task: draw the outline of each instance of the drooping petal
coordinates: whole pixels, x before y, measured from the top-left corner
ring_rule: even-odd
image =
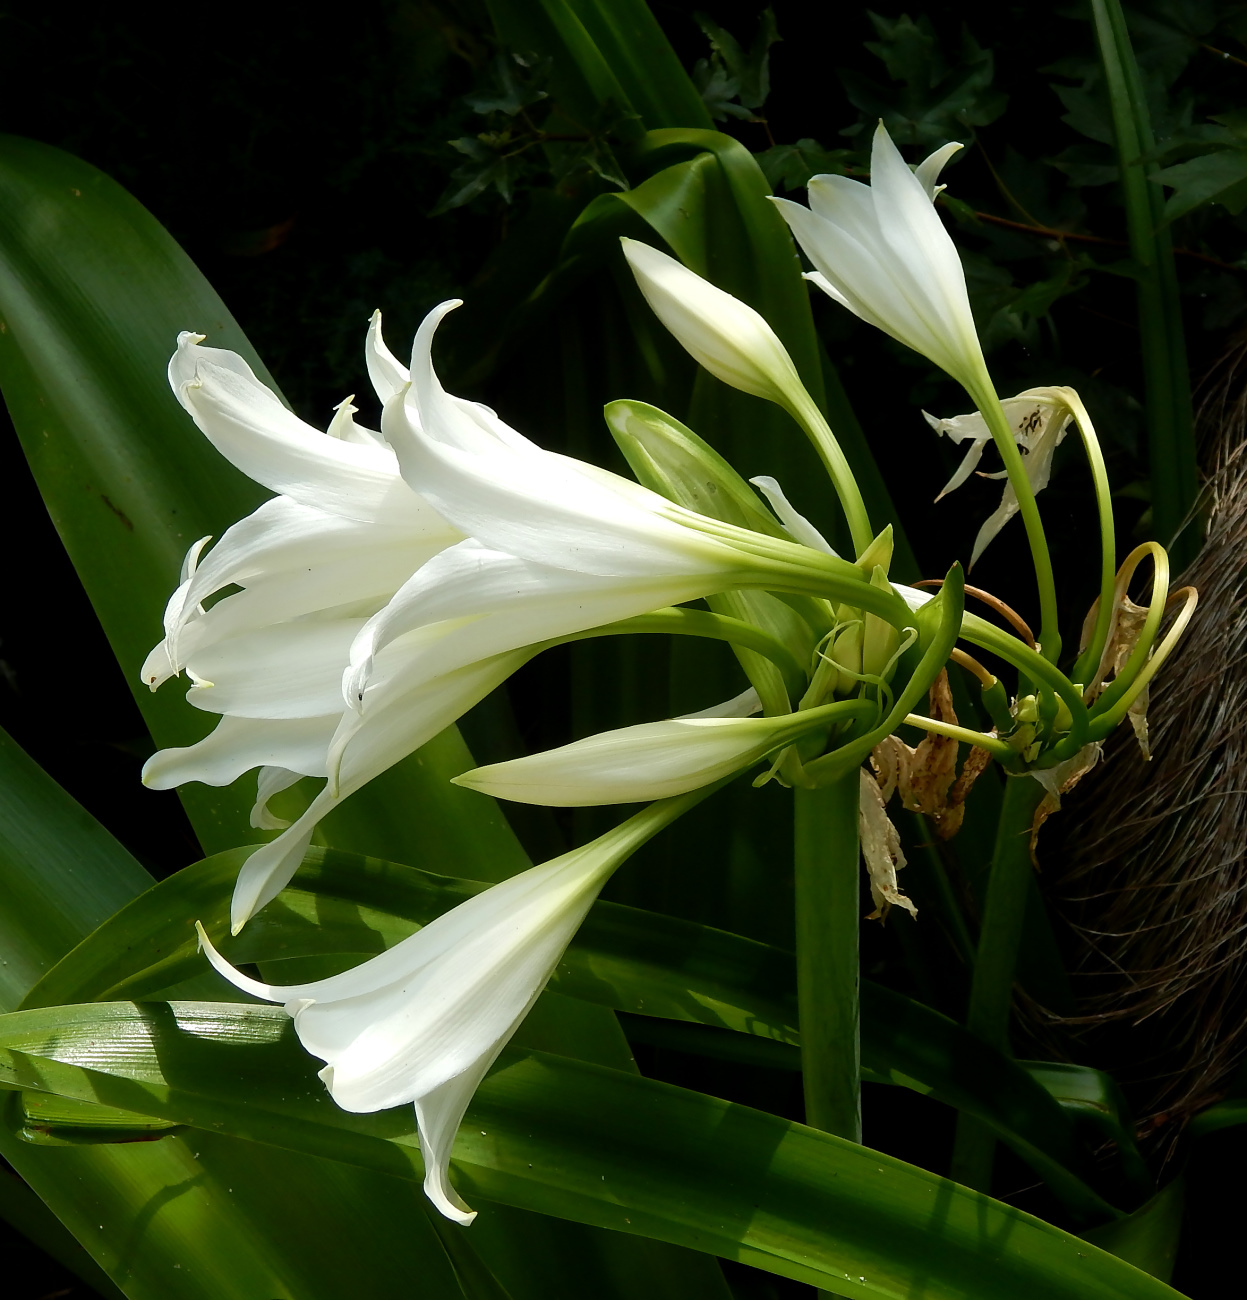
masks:
[[[169,379],[175,395],[216,448],[251,479],[318,510],[363,522],[401,524],[413,514],[412,494],[398,474],[392,453],[382,447],[367,447],[330,438],[300,420],[257,378],[243,359],[232,352],[200,346],[202,336],[183,332],[169,367]]]
[[[297,783],[305,774],[282,767],[266,766],[260,769],[257,778],[257,796],[249,818],[250,824],[253,828],[265,830],[283,830],[289,826],[290,822],[271,813],[268,806],[273,797]]]
[[[449,1184],[448,1166],[455,1133],[476,1087],[535,1001],[600,888],[625,853],[609,853],[587,846],[481,892],[377,957],[330,979],[292,986],[271,986],[240,973],[217,952],[200,926],[200,942],[214,969],[249,994],[285,1005],[304,1049],[327,1064],[319,1075],[336,1103],[346,1110],[362,1114],[414,1102],[426,1173],[425,1189],[436,1207],[459,1223],[470,1224],[473,1214]]]
[[[446,394],[432,369],[430,347],[435,326],[452,304],[443,304],[425,318],[413,348],[411,385],[404,399],[387,402],[383,418],[384,434],[397,453],[404,476],[454,525],[486,546],[541,563],[603,576],[724,571],[739,561],[729,546],[672,520],[670,503],[636,484],[570,458],[544,451],[504,424],[491,410]]]
[[[214,786],[226,786],[253,768],[268,766],[288,769],[310,776],[325,776],[327,749],[340,722],[341,710],[326,716],[275,720],[225,716],[205,739],[192,746],[162,750],[148,759],[143,770],[144,785],[163,791],[193,780]]]
[[[528,657],[524,651],[471,664],[404,690],[404,683],[379,698],[378,706],[365,717],[349,711],[337,717],[322,759],[325,771],[333,771],[337,780],[323,789],[294,823],[274,840],[252,854],[240,870],[231,905],[231,925],[235,934],[258,909],[278,894],[297,870],[319,820],[355,791],[438,734],[502,682]]]

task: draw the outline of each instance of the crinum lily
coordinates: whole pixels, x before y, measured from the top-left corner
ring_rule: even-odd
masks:
[[[476,1217],[449,1182],[449,1164],[456,1131],[478,1085],[530,1010],[605,881],[638,847],[700,799],[701,794],[652,805],[591,843],[482,891],[379,955],[344,973],[306,984],[277,987],[249,977],[226,961],[199,926],[200,944],[217,971],[239,989],[261,999],[284,1004],[305,1050],[326,1063],[319,1075],[336,1103],[346,1111],[366,1113],[414,1103],[425,1173],[424,1190],[441,1214],[466,1227]]]
[[[721,524],[677,507],[634,483],[535,446],[483,407],[444,393],[428,353],[436,325],[453,303],[430,312],[415,341],[411,373],[385,348],[375,316],[367,340],[368,369],[384,408],[383,435],[359,428],[343,405],[327,437],[294,417],[236,355],[202,347],[195,335],[183,335],[169,371],[174,390],[204,432],[239,468],[283,494],[229,531],[200,566],[198,543],[166,613],[166,636],[145,664],[144,678],[152,688],[183,667],[192,679],[191,703],[224,716],[216,732],[197,745],[158,753],[145,768],[145,781],[162,789],[193,779],[224,785],[252,767],[262,767],[253,825],[276,829],[267,800],[303,775],[325,778],[327,785],[298,819],[248,860],[240,875],[231,921],[235,930],[289,881],[320,819],[336,804],[454,721],[539,648],[553,640],[725,589],[753,586],[839,587],[846,594],[864,585],[853,567],[799,545]],[[205,609],[204,601],[229,583],[244,588]],[[893,597],[885,616],[905,618],[905,606]]]

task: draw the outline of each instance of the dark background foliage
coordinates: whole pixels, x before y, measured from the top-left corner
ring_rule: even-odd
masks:
[[[224,297],[300,414],[323,427],[334,404],[357,391],[365,420],[373,416],[360,363],[364,324],[376,306],[399,353],[427,308],[450,295],[469,303],[448,325],[440,354],[448,387],[491,403],[537,441],[607,461],[613,454],[602,429],[580,421],[575,410],[630,393],[609,387],[610,369],[581,367],[577,337],[587,300],[570,296],[566,327],[513,332],[471,304],[520,301],[549,266],[567,225],[593,196],[624,184],[619,121],[569,122],[545,91],[551,69],[541,58],[496,44],[483,4],[392,0],[322,11],[279,2],[167,12],[158,25],[123,9],[73,24],[63,7],[0,6],[0,129],[46,141],[84,157],[126,185],[184,245]],[[1084,394],[1106,447],[1124,545],[1149,534],[1136,302],[1106,99],[1085,6],[1024,3],[820,6],[721,0],[710,7],[656,0],[652,9],[723,129],[753,150],[777,193],[799,190],[816,171],[867,172],[870,129],[881,117],[912,161],[951,139],[967,146],[948,169],[944,207],[965,263],[976,314],[1000,391],[1067,382]],[[0,621],[0,723],[159,874],[199,856],[175,797],[141,790],[137,769],[152,747],[10,437],[3,440],[7,581]],[[1247,7],[1210,0],[1157,0],[1131,7],[1132,34],[1148,88],[1173,219],[1192,375],[1212,373],[1247,316]],[[965,399],[925,362],[820,298],[815,320],[869,438],[925,574],[967,556],[977,523],[995,506],[999,485],[974,479],[953,500],[932,505],[957,456],[925,428],[918,409],[951,416]],[[1090,491],[1072,438],[1041,501],[1070,618],[1087,606],[1095,591]],[[576,661],[554,654],[524,673],[511,693],[518,733],[500,729],[496,712],[468,720],[468,737],[486,757],[566,740],[576,720],[550,700]],[[920,1139],[939,1168],[949,1139],[933,1107],[895,1115],[886,1145],[905,1153]],[[1007,529],[974,572],[979,585],[1018,593],[1023,545]],[[783,1110],[796,1104],[770,1075],[738,1070],[741,1098]],[[589,825],[532,818],[517,827],[536,853]],[[694,1062],[656,1048],[648,1065],[694,1087],[709,1087]],[[871,973],[902,983],[895,941],[870,939]]]

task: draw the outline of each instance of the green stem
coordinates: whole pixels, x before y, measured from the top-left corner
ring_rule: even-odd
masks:
[[[1039,643],[1043,657],[1053,664],[1058,661],[1061,645],[1055,584],[1049,550],[1035,498],[1021,455],[1002,405],[993,388],[974,396],[999,452],[1018,503],[1032,556],[1038,590],[1041,618]]]
[[[798,993],[806,1124],[855,1142],[861,1142],[858,935],[860,922],[858,820],[860,778],[856,768],[835,783],[817,789],[795,789],[795,863]]]
[[[875,538],[862,495],[847,459],[826,420],[809,394],[802,390],[800,394],[790,395],[784,405],[812,442],[829,474],[847,520],[856,555],[862,555]]]
[[[1143,161],[1155,147],[1144,91],[1119,0],[1092,0],[1092,13],[1110,101],[1131,253],[1138,268],[1138,318],[1143,367],[1145,405],[1148,433],[1154,533],[1163,544],[1173,546],[1179,570],[1194,556],[1198,543],[1190,531],[1173,544],[1196,498],[1197,482],[1190,383],[1171,233],[1164,221],[1163,189],[1148,179],[1156,164]]]
[[[1096,623],[1086,649],[1075,665],[1071,680],[1085,684],[1096,671],[1107,640],[1113,612],[1112,608],[1116,578],[1116,557],[1115,530],[1110,486],[1102,451],[1085,406],[1072,390],[1066,390],[1065,398],[1079,431],[1090,467],[1096,500],[1101,540],[1101,561],[1100,592]]]
[[[968,1031],[999,1050],[1009,1052],[1009,1023],[1015,973],[1033,867],[1030,860],[1030,832],[1034,813],[1045,792],[1037,780],[1020,777],[1007,780],[983,911],[966,1023]],[[995,1140],[991,1133],[965,1114],[958,1117],[951,1172],[953,1179],[977,1191],[990,1192]]]

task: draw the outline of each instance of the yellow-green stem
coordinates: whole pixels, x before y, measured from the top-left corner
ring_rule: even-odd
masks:
[[[1049,550],[1034,494],[1011,428],[999,398],[993,388],[977,396],[980,409],[1003,461],[1009,483],[1015,494],[1029,543],[1038,589],[1041,619],[1039,644],[1043,657],[1053,664],[1058,661],[1061,647],[1055,585]]]

